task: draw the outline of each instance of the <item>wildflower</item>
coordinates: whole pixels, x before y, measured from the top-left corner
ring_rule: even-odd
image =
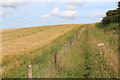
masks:
[[[100,53],[95,54],[98,56],[99,54]]]
[[[105,53],[100,53],[102,55]]]
[[[100,43],[96,46],[104,46],[104,43]]]

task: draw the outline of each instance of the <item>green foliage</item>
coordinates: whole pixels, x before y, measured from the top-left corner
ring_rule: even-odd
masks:
[[[106,16],[104,18],[103,16],[102,23],[104,24],[115,23],[119,23],[120,22],[120,2],[118,2],[118,6],[119,8],[115,9],[117,10],[110,10],[106,12]]]
[[[112,16],[117,14],[117,10],[108,10],[110,11],[106,12],[107,17],[108,16]]]
[[[120,8],[120,0],[118,3],[118,7]]]
[[[104,33],[109,32],[111,31],[114,30],[117,32],[117,31],[119,28],[117,23],[111,23],[107,25],[103,25],[102,23],[98,23],[94,25],[96,26],[96,27],[100,29],[102,29],[106,32]]]

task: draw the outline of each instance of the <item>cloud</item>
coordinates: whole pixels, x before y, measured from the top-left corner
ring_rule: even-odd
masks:
[[[68,7],[62,12],[59,11],[59,8],[54,8],[52,12],[51,11],[51,15],[56,15],[60,17],[67,18],[73,18],[78,15],[78,11],[74,8],[69,6],[70,7]]]
[[[64,18],[75,18],[78,14],[78,10],[76,9],[66,9],[62,12],[59,11],[59,8],[54,8],[51,12],[51,13],[41,16],[44,18],[52,18],[50,17],[56,16]]]
[[[100,17],[104,16],[106,14],[99,12],[95,12],[97,13],[93,13],[92,15],[89,15],[89,18],[93,18]]]
[[[0,8],[8,8],[17,9],[19,7],[17,6],[22,6],[31,1],[32,0],[18,0],[20,1],[14,0],[0,0]],[[11,12],[0,12],[0,16],[5,17],[3,16],[12,15],[14,14]]]
[[[76,18],[74,17],[78,16],[78,9],[77,11],[76,7],[69,5],[65,7],[67,8],[63,9],[65,10],[61,12],[59,9],[60,8],[55,8],[48,14],[41,16],[44,18],[50,18],[54,16],[56,16],[64,18]]]
[[[58,15],[61,17],[66,18],[76,18],[74,17],[78,16],[78,11],[76,10],[65,10],[64,12],[60,12]]]
[[[83,6],[85,2],[84,0],[80,0],[75,2],[73,0],[72,2],[70,1],[65,2],[67,3],[66,8],[65,7],[64,11],[61,12],[59,8],[55,8],[48,14],[41,16],[44,18],[50,18],[56,16],[64,18],[76,18],[78,15],[78,11],[77,6]]]
[[[59,8],[54,8],[52,12],[50,13],[53,15],[59,14]]]
[[[1,7],[6,8],[10,8],[17,9],[18,6],[22,6],[27,3],[31,1],[32,0],[28,1],[30,0],[22,0],[18,1],[14,0],[2,0],[0,4]]]

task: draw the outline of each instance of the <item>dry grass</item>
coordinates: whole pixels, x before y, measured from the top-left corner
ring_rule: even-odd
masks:
[[[3,49],[2,62],[3,66],[2,64],[3,69],[2,73],[4,74],[3,76],[4,78],[11,77],[11,78],[16,76],[25,70],[26,70],[27,66],[25,65],[29,64],[34,65],[36,64],[51,54],[53,54],[55,50],[56,50],[64,46],[65,41],[66,42],[68,43],[71,38],[77,33],[79,27],[79,30],[82,26],[79,24],[75,24],[73,25],[63,25],[45,26],[39,27],[25,28],[10,30],[11,31],[7,30],[6,29],[5,33],[3,29],[3,40],[2,38],[3,44]],[[42,67],[44,66],[39,66]],[[9,74],[12,73],[14,74]],[[44,64],[46,64],[45,62]],[[26,76],[25,74],[24,76]]]
[[[57,53],[57,61],[58,73],[56,73],[54,61],[54,56],[44,62],[40,65],[37,66],[37,70],[33,68],[33,75],[34,75],[40,71],[44,66],[49,65],[51,65],[36,77],[39,78],[49,78],[47,77],[56,78],[66,78],[70,77],[75,78],[86,78],[82,75],[89,73],[88,78],[116,78],[118,75],[117,69],[118,64],[118,60],[117,55],[118,57],[117,40],[117,35],[110,31],[105,31],[104,28],[99,28],[94,24],[90,24],[92,25],[86,25],[86,26],[83,30],[82,34],[79,39],[75,39],[76,34],[81,30],[80,26],[70,25],[64,25],[50,26],[42,27],[34,29],[35,28],[25,29],[19,29],[23,31],[12,30],[18,34],[7,34],[10,32],[5,31],[5,34],[3,35],[4,39],[3,42],[7,42],[16,41],[17,44],[17,41],[21,42],[17,47],[19,51],[28,51],[27,54],[19,55],[22,57],[15,57],[17,58],[11,60],[11,57],[13,58],[15,55],[8,57],[11,55],[6,56],[5,59],[3,59],[5,63],[4,64],[3,69],[4,77],[14,77],[18,75],[19,74],[20,70],[22,72],[26,69],[22,69],[29,63],[33,65],[44,59],[44,58],[48,56],[56,50],[60,49],[61,48],[57,46],[59,46],[63,47],[65,42],[66,43],[68,44],[70,40],[74,41],[73,39],[77,40],[76,41],[72,47],[67,47],[67,54],[65,57],[64,50],[64,49]],[[97,46],[98,43],[102,43],[106,44],[102,47],[102,52],[104,52],[104,55],[96,55],[96,54],[101,52],[101,48]],[[38,46],[39,50],[35,50],[34,52],[28,52],[31,50],[37,48]],[[27,47],[27,49],[25,50],[19,50],[22,49],[23,45]],[[14,36],[11,40],[7,39],[11,36]],[[90,68],[89,69],[85,69],[86,65]],[[6,34],[10,35],[7,38]],[[39,47],[41,47],[44,46],[41,50]],[[68,31],[72,31],[73,32],[68,32]],[[30,44],[30,43],[34,43],[35,44]],[[13,73],[13,76],[12,74],[8,73]],[[45,48],[47,49],[43,49],[43,48]],[[16,74],[14,73],[18,73],[18,74]],[[25,77],[24,74],[23,77]],[[28,32],[25,31],[27,30]],[[110,36],[113,35],[112,37]],[[20,48],[19,45],[21,46]],[[32,45],[30,46],[27,45]]]
[[[95,25],[92,24],[91,27],[91,31],[93,32],[90,32],[94,34],[94,43],[96,40],[96,46],[98,43],[102,43],[101,42],[105,44],[102,48],[104,54],[104,58],[103,58],[105,61],[104,65],[105,63],[108,69],[108,71],[113,71],[114,72],[116,77],[118,76],[118,44],[117,46],[118,42],[118,39],[117,34],[112,31],[108,31],[110,30],[106,31],[103,29],[96,28]],[[112,27],[110,25],[107,27]],[[100,50],[100,48],[97,49]],[[115,32],[117,32],[116,30]],[[110,75],[110,72],[109,73]]]
[[[108,34],[107,37],[109,37],[106,41],[104,35],[105,37],[104,29],[100,29],[95,26],[95,24],[90,24],[92,25],[86,25],[85,29],[84,29],[80,38],[80,39],[77,40],[72,47],[68,47],[67,50],[67,54],[65,57],[64,51],[60,51],[57,55],[57,61],[58,69],[58,73],[54,72],[50,75],[52,75],[52,77],[50,76],[48,77],[55,78],[84,78],[86,77],[82,75],[89,73],[88,74],[87,78],[116,78],[118,75],[118,71],[117,73],[118,67],[117,69],[118,65],[117,50],[117,35],[113,35],[115,36],[112,38],[112,45],[110,45],[110,37],[109,36],[114,33],[109,34],[109,32],[110,31],[106,32]],[[98,47],[97,44],[101,42],[105,44],[103,47]],[[101,52],[101,48],[102,48],[102,52],[104,52],[104,55],[96,55],[96,54]],[[53,67],[55,67],[53,64],[52,69],[50,66],[49,70],[54,70]],[[46,76],[37,76],[37,78],[43,78]],[[85,67],[87,64],[88,69],[85,69]],[[47,72],[46,75],[47,75],[51,72]],[[43,74],[42,72],[40,75]],[[113,44],[114,43],[116,44]]]
[[[25,28],[17,29],[3,30],[2,35],[3,35],[2,40],[2,52],[3,56],[5,55],[14,54],[21,53],[25,51],[26,51],[26,52],[31,50],[32,48],[32,50],[38,47],[38,46],[40,47],[41,45],[41,47],[48,44],[53,40],[66,33],[75,27],[77,26],[73,25],[57,25],[55,26],[49,26],[37,27]]]

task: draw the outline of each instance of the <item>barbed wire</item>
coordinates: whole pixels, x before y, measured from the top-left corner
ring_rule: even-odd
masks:
[[[42,62],[46,60],[55,54],[54,52],[53,54],[44,59],[38,63],[33,66],[33,67],[37,66],[37,65],[42,63]]]
[[[39,64],[46,60],[55,54],[56,52],[55,53],[49,56],[35,65],[32,67],[34,67]],[[45,66],[44,68],[33,77],[34,78],[44,70],[49,66]],[[79,35],[78,33],[76,37],[75,36],[75,43],[77,40],[76,39],[80,37],[77,37],[80,36],[82,32],[80,29]],[[58,52],[62,50],[63,48],[65,50],[63,47],[58,50],[56,51]],[[68,47],[72,46],[70,45],[66,46]],[[61,52],[60,54],[64,53],[65,52]],[[83,29],[83,28],[82,27],[82,29]],[[74,43],[74,42],[73,41],[73,43]]]
[[[48,67],[46,65],[41,71],[34,75],[36,76],[32,77],[34,78],[44,70]]]
[[[27,70],[23,72],[16,77],[14,78],[17,78],[22,75],[26,73],[28,70]]]
[[[39,64],[41,64],[41,63],[49,58],[55,54],[54,52],[53,54],[44,59],[38,63],[33,66],[32,68],[33,68]],[[17,78],[22,75],[26,73],[28,70],[27,70],[23,72],[16,77],[14,78]],[[59,50],[60,51],[62,48],[59,49]]]
[[[39,64],[46,60],[55,54],[55,53],[51,55],[41,61],[33,66],[32,68],[33,68]],[[26,73],[28,70],[27,70],[23,72],[16,77],[14,78],[17,78],[22,75]]]
[[[54,52],[54,53],[47,57],[41,61],[34,65],[33,65],[32,69],[33,68],[39,64],[41,64],[41,63],[49,58],[55,54],[57,52]],[[84,27],[83,28],[82,27],[79,33],[79,35],[78,33],[76,37],[75,37],[73,42],[71,43],[74,44],[77,40],[77,38],[81,38],[77,36],[80,36],[82,33],[82,31]],[[26,73],[28,70],[26,70],[20,74],[14,78],[17,78]],[[58,50],[56,51],[58,52],[62,50],[63,48],[65,50],[63,46],[62,48],[61,48]],[[45,67],[39,72],[43,71],[44,68],[46,68],[46,65]],[[60,54],[64,53],[65,52],[61,52]],[[68,45],[69,48],[71,45]],[[37,74],[36,73],[36,75],[37,75]]]
[[[41,70],[39,71],[41,72],[39,72],[32,77],[34,78],[43,71],[51,65],[49,64],[46,66]],[[51,61],[53,61],[55,60],[50,61],[53,63],[50,64],[54,63]]]

